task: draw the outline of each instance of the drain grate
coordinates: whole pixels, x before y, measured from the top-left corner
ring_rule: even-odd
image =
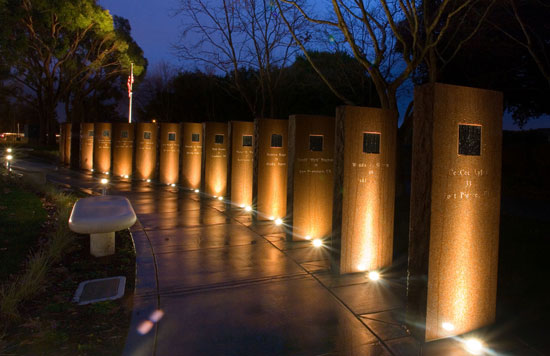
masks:
[[[102,301],[119,299],[124,295],[126,279],[124,276],[118,276],[116,277],[112,277],[85,281],[80,283],[74,295],[73,301],[81,305],[93,303]]]

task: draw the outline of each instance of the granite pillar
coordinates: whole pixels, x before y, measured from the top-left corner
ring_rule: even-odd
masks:
[[[392,264],[393,242],[395,184],[396,137],[397,127],[397,112],[373,108],[349,106],[337,107],[336,116],[336,129],[334,187],[333,226],[332,247],[335,252],[340,254],[335,256],[333,268],[339,269],[340,273],[347,273],[377,270]]]
[[[184,122],[182,125],[181,174],[181,185],[186,188],[195,190],[196,189],[200,189],[201,184],[202,162],[203,138],[203,123],[192,123]]]
[[[135,135],[134,124],[128,123],[115,123],[113,126],[113,175],[116,176],[127,177],[132,175],[133,155],[133,150]]]
[[[289,164],[287,210],[288,222],[292,227],[290,232],[293,240],[299,240],[324,239],[330,237],[332,230],[332,220],[333,198],[334,133],[335,121],[333,117],[305,115],[294,115],[289,117],[289,139],[288,160]]]
[[[136,179],[143,180],[155,179],[157,160],[158,127],[156,123],[154,123],[137,123],[135,144],[136,148],[135,157],[135,171],[134,175]]]
[[[70,123],[65,123],[64,126],[65,126],[64,133],[64,159],[63,163],[66,165],[70,165],[71,159],[71,150],[72,128],[72,124]]]
[[[93,169],[93,156],[94,134],[94,123],[80,123],[80,168],[88,171]]]
[[[60,164],[64,164],[65,160],[65,152],[66,124],[62,123],[58,125],[60,130],[59,133],[59,162]]]
[[[288,120],[268,119],[255,119],[255,159],[254,157],[255,174],[254,190],[256,199],[256,218],[259,220],[271,220],[279,218],[284,219],[286,216],[287,194],[287,172],[288,168],[287,163],[288,159],[287,155],[288,145]]]
[[[409,252],[409,271],[407,305],[407,321],[414,336],[423,341],[429,341],[465,333],[492,323],[495,318],[498,254],[501,172],[501,152],[503,101],[501,93],[492,91],[441,84],[426,84],[415,89],[414,109],[413,154]]]
[[[253,180],[253,164],[254,150],[253,146],[254,122],[231,121],[231,128],[231,199],[232,203],[239,207],[252,206]]]
[[[111,159],[112,127],[112,123],[95,123],[94,128],[94,145],[93,162],[94,160],[93,168],[95,172],[108,174],[111,169]]]
[[[160,183],[167,184],[177,184],[179,176],[180,144],[181,138],[180,123],[161,123],[160,128],[160,144],[159,179]]]
[[[226,123],[212,122],[204,122],[205,141],[204,180],[204,186],[203,191],[207,194],[214,196],[227,196],[228,150],[228,126]]]

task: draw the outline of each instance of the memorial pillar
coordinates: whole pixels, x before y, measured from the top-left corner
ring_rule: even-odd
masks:
[[[394,208],[395,192],[395,176],[397,115],[396,111],[365,107],[343,106],[336,109],[336,128],[334,188],[333,227],[332,246],[336,254],[333,267],[343,274],[348,273],[377,270],[391,265],[393,250]]]
[[[303,240],[324,239],[330,236],[332,232],[332,221],[333,197],[334,133],[335,121],[333,117],[305,115],[294,115],[289,117],[289,139],[288,160],[289,164],[288,185],[287,214],[290,218],[286,221],[291,227],[292,240]]]
[[[415,88],[414,101],[413,164],[412,168],[407,310],[407,321],[414,335],[422,341],[429,341],[465,333],[490,324],[495,320],[498,256],[501,174],[501,152],[503,100],[500,92],[435,83]]]
[[[134,136],[134,124],[128,123],[115,123],[113,126],[113,175],[127,178],[132,175],[133,156]]]
[[[59,126],[60,129],[59,134],[59,163],[63,165],[65,162],[65,151],[66,123],[60,123]]]
[[[288,126],[288,120],[268,119],[255,119],[255,156],[254,161],[256,179],[254,186],[257,207],[256,208],[256,218],[259,220],[271,220],[279,218],[284,219],[286,215],[287,195],[287,172]]]
[[[228,158],[228,126],[226,123],[212,122],[204,122],[205,142],[205,156],[204,179],[204,193],[214,196],[227,196],[227,180]]]
[[[150,180],[155,178],[157,159],[158,126],[154,123],[137,123],[136,138],[135,142],[136,147],[135,160],[136,160],[135,167],[135,178],[139,180]]]
[[[231,190],[231,202],[239,207],[252,206],[253,180],[253,163],[254,151],[253,146],[254,122],[231,121],[231,182],[230,186]]]
[[[80,168],[88,171],[93,169],[93,156],[94,134],[94,123],[80,123]]]
[[[181,185],[186,188],[195,190],[196,189],[200,189],[201,184],[202,162],[203,136],[203,123],[190,123],[186,122],[182,124],[182,144],[181,167]]]
[[[63,163],[66,165],[70,165],[71,157],[71,148],[72,128],[72,124],[70,123],[65,123],[64,138],[64,159]]]
[[[160,123],[160,144],[159,179],[160,183],[165,184],[177,184],[179,176],[180,144],[181,138],[180,127],[180,123]]]
[[[112,127],[111,123],[95,123],[94,128],[94,151],[93,155],[94,167],[94,171],[98,173],[102,173],[109,174],[111,167],[111,143]]]

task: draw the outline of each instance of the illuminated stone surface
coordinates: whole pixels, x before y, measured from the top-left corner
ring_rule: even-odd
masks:
[[[111,155],[112,133],[112,123],[94,123],[94,151],[93,155],[94,167],[94,171],[99,173],[110,172],[111,168]]]
[[[94,133],[94,123],[80,123],[80,168],[86,170],[91,170],[93,167],[93,155]]]
[[[71,150],[72,128],[72,124],[70,123],[66,123],[62,125],[64,126],[63,133],[64,135],[63,146],[64,153],[63,158],[63,162],[64,164],[69,165],[71,161]]]
[[[135,129],[134,124],[128,123],[113,123],[113,176],[119,176],[132,175],[133,151],[135,135]]]
[[[200,189],[201,185],[202,161],[203,139],[203,123],[189,123],[185,122],[180,125],[182,125],[182,137],[181,160],[181,185],[186,188],[193,189]]]
[[[284,218],[286,215],[287,191],[287,172],[288,168],[287,163],[288,159],[287,155],[288,145],[288,120],[266,119],[255,119],[255,176],[254,188],[257,207],[257,220],[269,220],[270,217],[277,217]]]
[[[156,175],[157,155],[158,131],[158,126],[154,123],[138,123],[136,131],[136,138],[135,142],[136,146],[135,160],[136,158],[134,178],[141,180],[154,179]]]
[[[213,196],[227,196],[228,156],[228,126],[226,123],[212,122],[204,122],[205,144],[205,150],[204,185],[203,189],[206,194]]]
[[[243,206],[252,205],[253,197],[253,166],[254,150],[253,146],[254,122],[247,122],[231,121],[231,182],[230,186],[231,190],[231,202],[237,206]]]
[[[160,183],[167,184],[177,183],[179,176],[180,144],[181,138],[180,127],[180,123],[161,123],[160,128],[160,150],[159,179]]]
[[[333,186],[334,144],[334,133],[335,121],[333,117],[302,115],[290,116],[289,123],[289,165],[287,210],[288,222],[291,226],[292,240],[313,240],[317,238],[323,239],[329,237],[332,231]]]
[[[395,152],[396,146],[397,112],[373,108],[347,106],[337,107],[336,128],[333,227],[333,238],[332,243],[335,253],[342,252],[335,256],[336,268],[340,267],[340,273],[346,273],[375,270],[392,264],[394,216],[395,184]]]
[[[421,86],[415,89],[415,98],[409,260],[408,310],[407,315],[408,322],[417,338],[428,341],[464,333],[492,323],[495,318],[500,202],[502,118],[502,95],[498,92],[439,84]],[[442,326],[444,322],[454,324],[454,332],[447,331]],[[465,125],[481,128],[461,127]]]

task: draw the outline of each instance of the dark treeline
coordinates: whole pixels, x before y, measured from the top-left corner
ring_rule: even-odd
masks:
[[[149,121],[153,120],[170,122],[191,121],[195,122],[208,121],[228,121],[235,120],[248,121],[253,120],[255,116],[250,110],[240,93],[232,86],[233,78],[227,75],[208,74],[198,71],[190,72],[186,71],[177,73],[165,64],[161,64],[156,71],[152,70],[136,94],[137,105],[136,113],[140,121]],[[275,118],[286,118],[293,114],[312,114],[334,116],[335,107],[345,104],[333,94],[314,71],[304,57],[298,56],[291,66],[276,71],[284,71],[281,76],[282,80],[275,95],[276,99]],[[311,56],[324,68],[326,75],[337,88],[358,105],[379,107],[379,100],[371,80],[366,72],[352,57],[344,53],[313,52]],[[249,69],[240,69],[239,75],[249,96],[261,100],[255,91],[257,87],[257,73]],[[269,103],[266,112],[272,112]]]

